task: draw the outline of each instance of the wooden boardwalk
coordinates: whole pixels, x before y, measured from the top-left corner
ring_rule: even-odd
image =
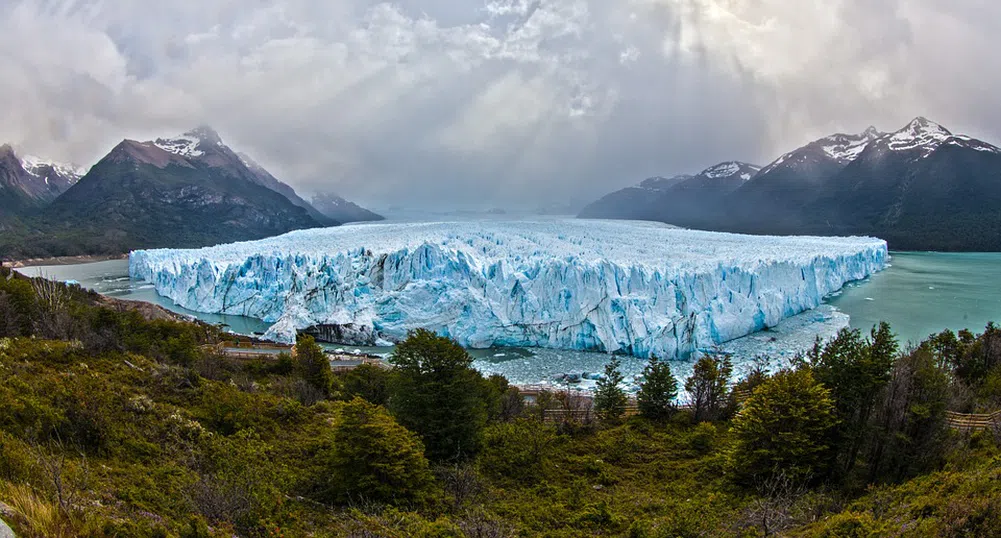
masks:
[[[1001,411],[988,414],[967,414],[948,411],[946,413],[946,421],[951,428],[962,432],[972,432],[986,430],[1001,429]]]
[[[212,351],[228,359],[239,361],[257,361],[272,362],[277,361],[279,356],[283,353],[294,354],[294,346],[274,343],[242,342],[203,346],[207,350]],[[382,367],[387,365],[382,360],[376,357],[331,353],[326,353],[332,368],[336,371],[344,371],[352,369],[362,364],[370,364]]]

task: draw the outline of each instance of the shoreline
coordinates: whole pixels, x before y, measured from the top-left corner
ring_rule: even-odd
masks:
[[[99,255],[88,255],[66,256],[42,258],[32,258],[20,260],[7,260],[3,261],[3,265],[11,268],[21,268],[43,266],[71,265],[100,262],[104,261],[128,259],[128,253],[123,254]]]

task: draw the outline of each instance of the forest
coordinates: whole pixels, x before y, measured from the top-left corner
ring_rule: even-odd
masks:
[[[321,348],[307,335],[277,360],[236,361],[219,353],[217,344],[231,337],[205,324],[161,318],[81,289],[0,269],[0,516],[20,537],[282,537],[305,536],[393,537],[624,536],[636,538],[707,536],[989,536],[1001,529],[1001,428],[966,431],[951,427],[950,413],[989,413],[1001,409],[1001,329],[989,324],[982,333],[943,331],[914,346],[901,347],[886,323],[867,333],[850,330],[783,364],[763,357],[739,369],[722,353],[700,357],[689,379],[676,380],[669,362],[651,358],[638,394],[622,393],[614,356],[592,398],[573,392],[543,392],[527,397],[500,376],[482,377],[465,351],[451,340],[420,329],[394,349],[389,368],[367,365],[335,374]]]

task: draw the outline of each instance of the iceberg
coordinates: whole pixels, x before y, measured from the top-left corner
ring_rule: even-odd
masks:
[[[397,342],[414,328],[428,328],[471,348],[511,346],[583,350],[678,359],[778,324],[782,320],[818,306],[825,296],[886,267],[888,248],[883,240],[865,237],[752,236],[690,230],[652,222],[544,219],[535,221],[481,221],[373,224],[297,231],[268,239],[196,249],[135,250],[129,257],[130,277],[150,282],[159,294],[188,309],[204,313],[245,315],[273,323],[266,337],[291,342],[299,330],[312,329],[332,341],[358,345]]]

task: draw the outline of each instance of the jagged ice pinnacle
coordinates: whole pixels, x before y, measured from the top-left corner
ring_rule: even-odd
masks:
[[[884,268],[888,257],[885,241],[869,238],[767,237],[684,230],[653,222],[555,220],[380,224],[299,231],[268,239],[199,249],[135,251],[130,256],[130,275],[152,283],[160,294],[189,309],[202,312],[246,315],[274,323],[267,336],[290,342],[298,329],[324,325],[348,344],[384,344],[402,339],[410,329],[425,327],[451,337],[468,347],[517,346],[591,350],[677,358],[775,325],[783,319],[819,305],[824,296]]]

